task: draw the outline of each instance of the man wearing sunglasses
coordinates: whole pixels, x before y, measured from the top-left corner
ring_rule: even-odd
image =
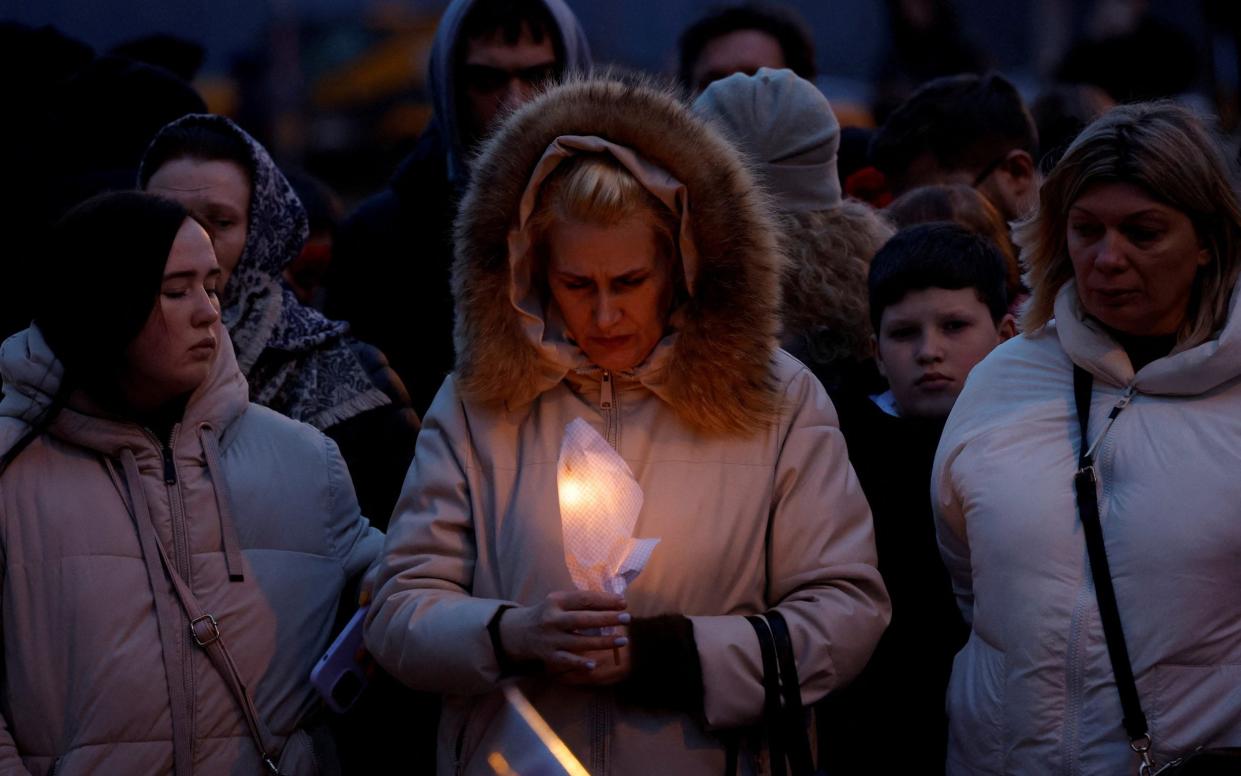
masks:
[[[882,172],[894,197],[914,188],[935,184],[967,184],[979,190],[1009,222],[1025,214],[1036,204],[1039,181],[1035,162],[1038,142],[1034,121],[1013,84],[994,72],[983,76],[969,74],[937,78],[922,86],[892,113],[870,142],[871,163]]]
[[[497,117],[528,100],[542,83],[591,66],[589,48],[582,28],[564,0],[453,0],[442,15],[429,58],[428,83],[434,116],[410,156],[403,161],[386,187],[363,202],[341,227],[327,284],[327,314],[350,322],[354,335],[380,347],[411,393],[413,407],[423,415],[453,362],[452,327],[453,315],[449,279],[452,260],[452,223],[469,175],[468,162]]]

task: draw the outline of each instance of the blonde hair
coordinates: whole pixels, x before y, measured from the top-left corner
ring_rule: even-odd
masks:
[[[607,154],[580,154],[562,161],[543,182],[540,189],[538,203],[528,225],[539,264],[543,266],[547,231],[554,222],[573,222],[602,226],[612,226],[642,215],[649,215],[659,250],[657,260],[675,259],[679,221],[679,217],[653,195],[615,158]]]
[[[885,209],[886,215],[901,229],[918,224],[939,221],[948,221],[958,224],[973,233],[989,239],[996,245],[1004,259],[1006,267],[1006,289],[1010,302],[1024,292],[1021,283],[1021,271],[1016,248],[1012,241],[1007,224],[1001,214],[990,201],[973,187],[963,184],[937,184],[915,188],[901,195]]]
[[[871,258],[895,232],[881,215],[864,203],[847,200],[831,210],[781,214],[779,240],[788,259],[782,279],[782,315],[786,342],[793,337],[803,337],[811,360],[824,364],[843,359],[862,360],[870,355],[871,328],[869,320],[867,280]]]
[[[1016,226],[1014,236],[1023,257],[1032,294],[1023,317],[1024,331],[1035,332],[1053,318],[1056,294],[1074,274],[1066,246],[1068,212],[1075,201],[1091,186],[1104,183],[1128,183],[1140,187],[1151,197],[1184,213],[1194,226],[1198,239],[1212,257],[1195,278],[1187,319],[1178,335],[1178,342],[1193,345],[1207,340],[1226,321],[1231,292],[1241,266],[1241,212],[1228,175],[1229,167],[1212,135],[1191,112],[1167,102],[1151,102],[1116,107],[1087,127],[1071,145],[1043,183],[1037,211]]]

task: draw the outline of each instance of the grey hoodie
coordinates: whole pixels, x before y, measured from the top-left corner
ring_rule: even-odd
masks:
[[[477,0],[454,0],[444,12],[437,30],[430,55],[429,72],[429,83],[435,118],[447,147],[449,179],[455,183],[465,182],[466,176],[467,149],[463,149],[456,104],[457,84],[457,56],[463,22]],[[563,0],[542,0],[559,29],[564,73],[589,69],[591,64],[590,50],[585,34],[573,12]]]

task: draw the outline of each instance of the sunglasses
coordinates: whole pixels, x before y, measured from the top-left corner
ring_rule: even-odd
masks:
[[[476,64],[465,64],[462,71],[463,81],[466,87],[480,93],[491,93],[503,89],[514,79],[533,86],[555,79],[559,74],[559,65],[553,62],[525,68],[508,69]]]

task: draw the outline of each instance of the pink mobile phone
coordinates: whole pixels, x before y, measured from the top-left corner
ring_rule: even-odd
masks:
[[[310,676],[311,682],[330,708],[337,713],[343,713],[352,707],[367,685],[367,662],[359,658],[359,652],[364,654],[363,623],[368,607],[360,607],[312,670]]]

